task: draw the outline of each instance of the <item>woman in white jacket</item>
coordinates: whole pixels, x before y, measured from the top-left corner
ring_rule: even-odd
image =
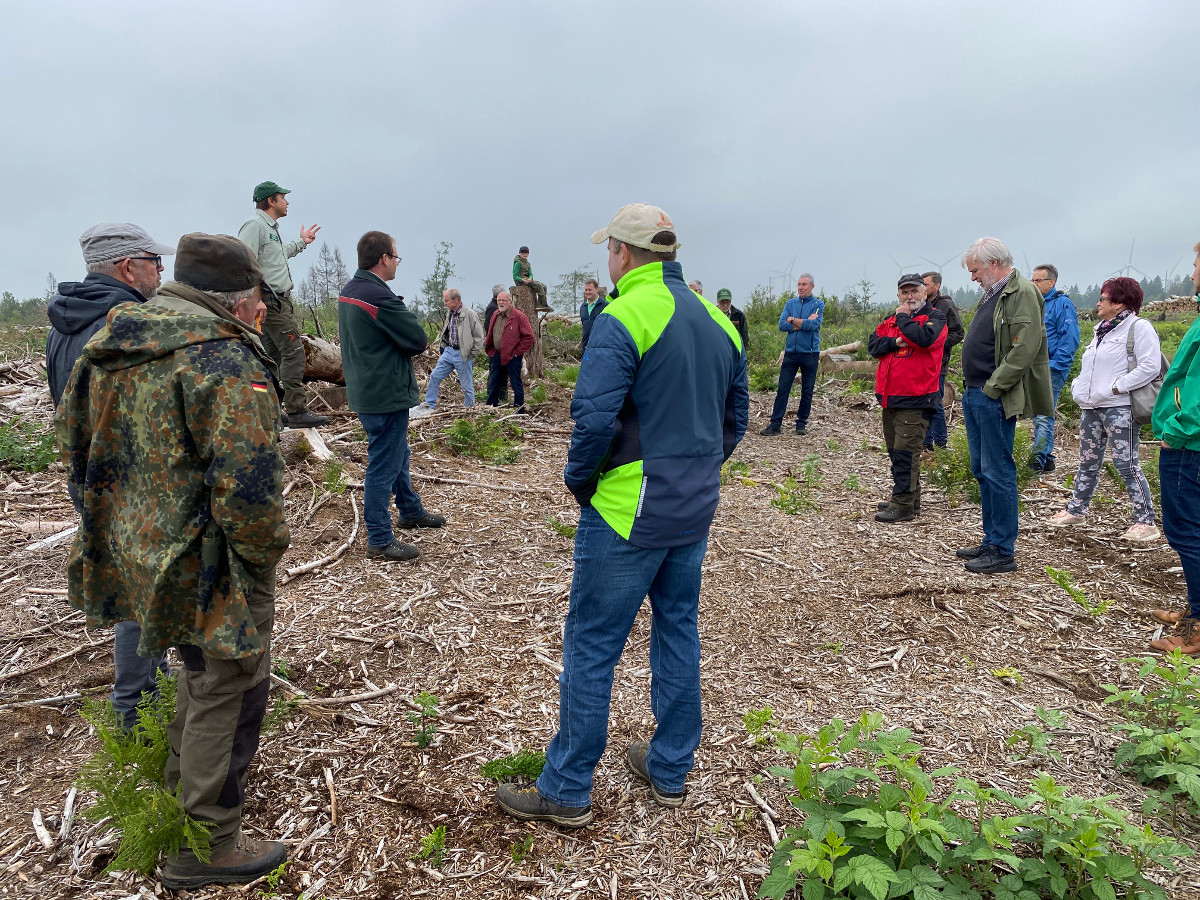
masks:
[[[1130,277],[1108,279],[1102,286],[1097,310],[1101,320],[1084,354],[1080,374],[1072,384],[1072,396],[1081,409],[1079,469],[1075,479],[1073,495],[1066,509],[1049,518],[1048,524],[1057,527],[1082,524],[1097,483],[1106,445],[1110,446],[1113,462],[1125,485],[1133,510],[1133,524],[1122,537],[1127,541],[1150,541],[1159,537],[1149,485],[1140,468],[1138,454],[1140,425],[1133,421],[1129,392],[1152,381],[1160,371],[1160,343],[1152,323],[1137,316],[1144,298],[1139,283]],[[1136,366],[1130,371],[1126,344],[1133,333]]]

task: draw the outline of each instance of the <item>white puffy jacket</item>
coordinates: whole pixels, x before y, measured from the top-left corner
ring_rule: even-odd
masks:
[[[1130,406],[1129,392],[1150,382],[1158,375],[1160,368],[1160,346],[1157,333],[1151,323],[1135,315],[1130,315],[1107,334],[1101,343],[1095,335],[1083,354],[1080,374],[1071,385],[1072,397],[1081,408],[1087,409]],[[1130,329],[1135,329],[1134,352],[1138,364],[1129,372],[1126,346]]]

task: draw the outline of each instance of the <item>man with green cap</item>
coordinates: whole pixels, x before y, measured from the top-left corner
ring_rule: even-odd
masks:
[[[717,307],[728,316],[741,337],[743,349],[748,355],[749,345],[749,338],[747,320],[744,312],[732,305],[732,292],[726,288],[720,288],[717,294]]]
[[[305,353],[292,302],[293,283],[287,261],[301,252],[314,241],[320,225],[300,226],[300,239],[284,243],[279,235],[278,220],[287,215],[289,191],[270,180],[256,186],[252,194],[257,213],[241,227],[238,236],[254,253],[262,270],[267,314],[262,329],[264,346],[274,363],[283,392],[284,424],[293,427],[314,427],[327,424],[329,418],[309,412],[304,385]]]

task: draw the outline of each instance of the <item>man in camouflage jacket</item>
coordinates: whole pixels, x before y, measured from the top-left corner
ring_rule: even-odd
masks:
[[[84,350],[69,379],[54,423],[71,482],[77,488],[82,522],[68,564],[69,601],[95,626],[135,618],[143,631],[138,653],[149,656],[175,645],[182,660],[166,775],[169,790],[180,786],[183,806],[192,817],[211,824],[212,859],[206,865],[184,850],[163,867],[163,883],[172,888],[250,881],[278,866],[286,856],[281,843],[256,841],[240,831],[247,768],[256,750],[267,701],[276,565],[290,542],[281,498],[284,464],[278,448],[279,405],[254,320],[261,310],[260,270],[248,248],[233,237],[190,234],[179,242],[175,278],[147,303],[116,307]]]

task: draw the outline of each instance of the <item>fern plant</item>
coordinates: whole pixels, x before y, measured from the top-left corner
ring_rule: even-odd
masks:
[[[166,728],[175,715],[175,679],[158,674],[158,697],[138,705],[136,725],[128,732],[122,729],[119,718],[110,701],[86,701],[80,715],[94,727],[101,747],[84,765],[76,783],[81,789],[97,794],[97,803],[80,814],[93,822],[108,818],[121,837],[117,852],[104,871],[136,871],[146,876],[152,873],[160,856],[177,854],[186,847],[205,863],[210,857],[208,825],[187,815],[181,803],[181,786],[172,793],[163,786],[165,767],[171,749]]]

